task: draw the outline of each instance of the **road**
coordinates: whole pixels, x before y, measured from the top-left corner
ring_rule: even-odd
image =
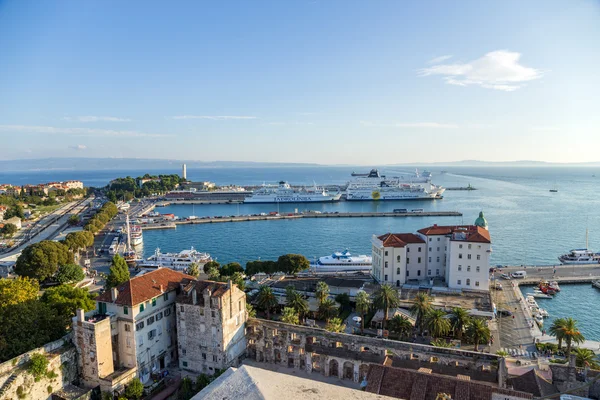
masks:
[[[492,299],[499,310],[507,310],[513,313],[514,318],[509,316],[507,317],[498,317],[496,321],[500,337],[499,348],[521,348],[528,351],[535,351],[533,335],[535,333],[533,329],[537,329],[537,327],[531,328],[532,321],[524,311],[523,306],[517,294],[516,290],[512,288],[510,281],[503,282],[504,290],[500,291],[492,291]]]
[[[526,280],[538,280],[545,279],[550,280],[553,278],[588,277],[600,276],[600,264],[594,264],[590,265],[565,265],[547,266],[533,267],[535,266],[525,267],[521,266],[517,267],[510,267],[498,269],[493,275],[502,282],[504,281],[499,277],[503,273],[507,273],[509,274],[516,271],[524,271],[527,273]]]

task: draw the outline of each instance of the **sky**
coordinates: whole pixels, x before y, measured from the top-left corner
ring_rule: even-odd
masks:
[[[555,162],[600,162],[600,1],[380,1],[328,0],[220,1],[0,0],[0,159],[63,157],[108,157],[246,161],[368,165],[420,162],[441,162],[471,159],[491,161],[532,160]]]

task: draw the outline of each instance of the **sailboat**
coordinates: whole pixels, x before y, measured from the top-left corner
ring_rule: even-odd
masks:
[[[197,219],[197,216],[195,216],[195,207],[193,203],[192,205],[192,215],[188,217],[188,220],[193,220]]]
[[[558,258],[562,265],[563,264],[571,265],[578,264],[596,264],[600,262],[600,253],[595,253],[588,249],[588,230],[586,227],[586,247],[583,249],[572,249],[569,253],[559,256]]]
[[[555,184],[552,189],[549,190],[549,192],[553,193],[557,193],[558,191],[557,185]]]

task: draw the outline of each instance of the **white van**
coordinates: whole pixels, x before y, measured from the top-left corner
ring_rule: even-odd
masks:
[[[525,271],[516,271],[511,274],[512,277],[516,279],[520,279],[525,278],[527,274],[526,273]]]

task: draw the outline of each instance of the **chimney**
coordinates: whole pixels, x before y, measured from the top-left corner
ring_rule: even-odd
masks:
[[[195,287],[194,290],[193,288],[191,292],[192,300],[192,304],[195,305],[197,304],[197,293]]]
[[[76,312],[77,320],[79,322],[84,322],[85,320],[85,313],[83,309],[79,308],[78,308]]]
[[[162,284],[160,284],[160,292],[163,293],[164,293],[164,288]]]
[[[112,287],[114,288],[111,288],[111,301],[114,302],[115,302],[118,296],[118,289],[116,287]]]
[[[230,290],[233,286],[233,283],[231,279],[229,279],[227,283],[228,290],[229,288]]]

